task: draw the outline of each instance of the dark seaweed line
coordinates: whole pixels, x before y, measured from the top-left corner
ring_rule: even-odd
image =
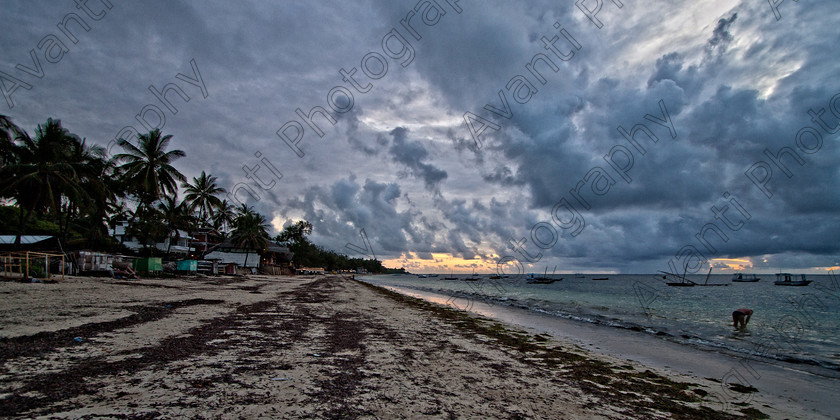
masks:
[[[123,372],[133,372],[202,354],[220,351],[233,346],[233,344],[209,344],[209,342],[223,337],[227,331],[241,328],[256,329],[266,333],[278,333],[297,323],[302,321],[304,330],[308,325],[310,316],[304,311],[279,324],[269,323],[256,326],[247,323],[255,319],[264,319],[264,315],[252,318],[252,314],[263,312],[280,304],[280,300],[276,299],[239,306],[233,314],[213,319],[207,323],[189,330],[186,336],[168,339],[157,345],[143,348],[130,352],[142,356],[115,362],[107,362],[101,357],[87,359],[61,372],[40,375],[29,381],[12,395],[0,401],[0,417],[13,416],[40,408],[84,394],[91,394],[97,392],[84,384],[85,379],[108,375],[113,376]],[[139,313],[120,320],[87,325],[108,324],[128,319],[141,314],[147,318],[146,322],[161,318],[176,308],[200,304],[217,304],[225,301],[198,299],[142,307]],[[322,303],[328,301],[324,293],[312,293],[310,284],[325,285],[326,281],[322,280],[298,286],[291,294],[295,303]],[[45,397],[33,397],[21,395],[33,391],[41,393]],[[278,342],[270,342],[273,347],[282,348],[286,345]],[[138,321],[131,324],[122,324],[109,330],[135,325]]]
[[[632,415],[652,416],[658,411],[666,412],[677,418],[710,418],[733,419],[738,417],[703,406],[695,407],[683,404],[686,402],[701,402],[704,391],[688,393],[690,384],[678,383],[649,371],[638,373],[618,373],[609,364],[555,347],[549,348],[523,334],[509,330],[500,323],[480,317],[473,317],[461,311],[428,302],[360,281],[355,281],[361,285],[397,301],[428,312],[452,325],[470,336],[478,334],[495,339],[497,343],[522,355],[519,359],[526,363],[546,368],[566,381],[571,381],[579,388],[608,402],[617,403],[633,411]],[[536,353],[537,363],[533,357],[524,357],[530,353]]]
[[[134,314],[111,321],[84,324],[80,326],[51,332],[43,332],[32,335],[7,338],[0,338],[0,364],[10,359],[23,356],[37,356],[59,348],[75,346],[81,344],[73,339],[79,337],[86,339],[97,336],[102,333],[158,320],[168,316],[174,309],[198,305],[208,305],[225,303],[221,300],[192,299],[183,301],[169,302],[136,308]]]
[[[0,416],[13,416],[40,408],[84,394],[91,394],[97,392],[85,384],[85,379],[108,375],[112,376],[125,372],[135,372],[151,367],[226,348],[222,345],[210,345],[210,341],[222,337],[226,331],[233,329],[247,321],[249,315],[277,305],[277,301],[264,301],[241,306],[232,314],[214,319],[207,323],[189,330],[186,336],[167,339],[157,345],[145,347],[131,352],[142,356],[114,362],[108,362],[102,357],[89,358],[61,372],[38,375],[28,381],[12,395],[0,400]],[[23,395],[34,391],[40,393],[44,397],[28,396]],[[197,299],[188,302],[202,301],[207,302],[216,302]]]

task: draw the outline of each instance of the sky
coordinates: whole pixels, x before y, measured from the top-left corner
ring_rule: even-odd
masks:
[[[234,203],[246,203],[268,217],[275,233],[301,218],[313,223],[312,242],[352,257],[372,257],[413,272],[526,272],[653,273],[659,270],[721,273],[786,271],[820,273],[840,267],[840,148],[840,47],[840,10],[834,2],[633,0],[539,1],[417,0],[405,1],[161,1],[87,0],[40,2],[5,0],[0,15],[0,75],[4,99],[0,111],[31,133],[48,118],[58,118],[69,131],[119,154],[113,140],[160,128],[186,156],[175,164],[190,179],[205,171],[216,176]]]

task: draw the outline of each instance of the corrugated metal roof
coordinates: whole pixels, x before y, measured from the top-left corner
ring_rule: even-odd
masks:
[[[39,242],[52,238],[54,236],[44,235],[22,235],[20,244],[24,245],[33,244]],[[10,245],[15,243],[16,235],[0,235],[0,244]]]

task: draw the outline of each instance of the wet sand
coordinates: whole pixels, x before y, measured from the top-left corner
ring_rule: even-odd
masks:
[[[408,295],[470,311],[523,329],[533,334],[548,334],[560,341],[573,343],[592,353],[635,362],[671,376],[678,375],[691,380],[713,379],[718,385],[708,390],[728,408],[751,401],[760,394],[762,410],[776,418],[840,418],[840,407],[836,403],[836,396],[840,394],[840,373],[819,367],[768,361],[737,354],[710,350],[672,342],[643,333],[560,318],[512,306],[466,298],[456,298],[432,292],[388,286],[388,288]],[[757,393],[741,393],[733,391],[726,383],[738,383],[756,388]]]
[[[0,417],[90,418],[103,416],[129,418],[216,417],[327,418],[746,418],[764,413],[777,417],[792,417],[771,407],[750,389],[731,385],[733,392],[756,395],[742,404],[728,404],[711,396],[720,383],[652,369],[638,363],[586,351],[572,341],[516,330],[493,320],[450,309],[338,276],[292,277],[253,276],[242,278],[199,278],[124,280],[72,277],[58,284],[0,283]]]

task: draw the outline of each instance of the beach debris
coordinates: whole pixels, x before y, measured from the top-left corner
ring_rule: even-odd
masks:
[[[73,341],[78,342],[80,343],[84,341],[82,337],[74,337]]]
[[[288,381],[293,380],[293,378],[285,377],[274,377],[276,378],[271,378],[272,381]]]
[[[315,353],[313,353],[312,356],[315,357],[320,357],[320,355]]]

